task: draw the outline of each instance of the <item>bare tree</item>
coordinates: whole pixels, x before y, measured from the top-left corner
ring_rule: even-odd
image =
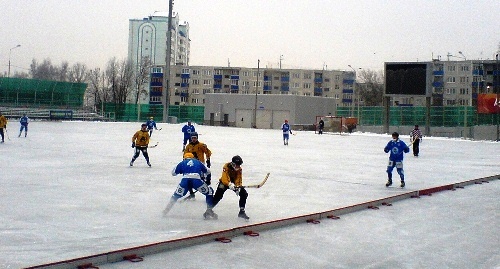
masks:
[[[130,90],[133,86],[133,68],[131,62],[125,60],[118,62],[115,57],[108,61],[105,73],[106,80],[109,85],[109,90],[111,94],[113,102],[117,104],[122,104],[126,102],[126,99]]]
[[[68,81],[71,82],[81,83],[85,82],[88,74],[86,65],[82,63],[75,63],[68,71]]]
[[[359,88],[361,97],[364,101],[364,106],[378,106],[382,105],[383,100],[384,86],[384,78],[383,71],[375,71],[368,69],[362,69],[359,74],[359,76],[361,83],[357,85]]]
[[[149,83],[149,79],[151,64],[151,62],[149,57],[143,57],[141,60],[140,64],[135,72],[134,79],[136,92],[135,103],[138,104],[139,102],[140,96],[143,94],[147,94],[148,92],[147,88],[145,86],[148,81]]]

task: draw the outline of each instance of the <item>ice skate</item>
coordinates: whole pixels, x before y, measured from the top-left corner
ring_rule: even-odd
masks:
[[[150,168],[151,166],[151,165],[149,161],[148,160],[147,164]]]
[[[133,165],[134,161],[133,159],[130,163],[130,167],[134,166]]]
[[[401,181],[401,183],[400,187],[403,188],[405,187],[405,181]]]
[[[386,184],[384,185],[387,187],[391,186],[392,184],[392,180],[388,180]]]
[[[212,212],[214,211],[210,208],[209,207],[203,215],[204,219],[218,219],[218,215],[214,212]]]
[[[238,214],[239,219],[240,218],[244,218],[242,219],[248,220],[249,218],[245,212],[244,210],[240,210]]]
[[[195,201],[195,197],[196,198],[194,193],[191,193],[189,196],[184,199],[184,200],[189,201]]]

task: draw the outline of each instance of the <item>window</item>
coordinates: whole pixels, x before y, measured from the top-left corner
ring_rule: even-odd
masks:
[[[192,94],[199,94],[199,89],[192,89]]]
[[[151,96],[150,98],[150,102],[161,102],[162,100],[161,101],[161,96]]]
[[[253,83],[253,87],[257,87],[256,86],[259,87],[261,87],[262,84],[260,80],[258,83],[258,86],[257,86],[257,82],[255,80]]]
[[[210,76],[211,74],[211,70],[203,70],[203,75],[206,75]]]
[[[235,79],[231,79],[231,85],[238,85],[238,81],[240,80]]]
[[[447,69],[449,71],[456,71],[456,66],[448,66]]]
[[[451,83],[455,83],[455,77],[448,77],[447,80],[447,82]]]
[[[467,88],[460,88],[460,94],[463,95],[469,95],[469,89]]]
[[[312,77],[313,76],[309,73],[305,73],[304,75],[304,79],[311,79]]]
[[[195,103],[193,104],[199,103],[199,99],[195,98],[192,98],[191,103]]]
[[[187,68],[183,68],[182,70],[182,74],[189,74],[189,69]]]
[[[239,70],[231,70],[231,75],[239,75]]]
[[[249,71],[243,71],[243,76],[248,77],[249,75]]]
[[[310,89],[311,87],[311,83],[304,83],[303,86],[304,89]]]
[[[254,71],[253,74],[254,77],[257,77],[257,74],[259,77],[263,77],[262,76],[261,72]]]
[[[181,97],[180,100],[182,102],[188,102],[188,97]]]
[[[211,93],[211,89],[203,89],[203,94]]]
[[[214,70],[214,75],[222,75],[222,70]]]
[[[300,78],[300,73],[292,73],[292,78],[298,78],[296,79]]]
[[[454,88],[446,88],[446,94],[455,94],[456,93],[456,89]]]
[[[158,67],[153,67],[152,69],[152,73],[162,73],[162,68]]]
[[[200,74],[200,70],[192,70],[192,74],[195,75],[199,75]]]
[[[199,85],[200,83],[199,79],[192,79],[192,85]]]
[[[203,85],[211,85],[212,83],[213,82],[209,79],[204,79],[203,81]]]
[[[151,80],[151,82],[156,83],[160,83],[164,80],[163,79],[162,77],[152,77]]]
[[[340,79],[340,75],[336,75],[335,78],[336,81],[339,81]]]
[[[300,88],[300,83],[296,82],[294,82],[292,88]]]

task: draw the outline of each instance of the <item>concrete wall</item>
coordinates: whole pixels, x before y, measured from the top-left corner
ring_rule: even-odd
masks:
[[[279,129],[286,118],[290,124],[314,124],[317,115],[334,115],[335,111],[335,99],[331,98],[289,95],[257,95],[257,128],[268,129]],[[206,94],[205,103],[205,108],[204,123],[208,125],[223,126],[234,126],[246,128],[250,128],[253,123],[253,117],[255,106],[255,100],[256,96],[251,94]],[[226,116],[227,122],[224,121]]]

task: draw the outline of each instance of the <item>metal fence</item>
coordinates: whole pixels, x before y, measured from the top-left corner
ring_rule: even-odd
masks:
[[[15,106],[36,107],[41,106],[59,108],[68,108],[83,107],[83,99],[84,93],[88,85],[84,83],[75,83],[55,81],[51,81],[34,79],[12,78],[4,78],[6,77],[0,79],[0,103],[6,105]]]
[[[430,126],[436,127],[440,126],[447,127],[467,127],[479,125],[497,125],[500,115],[498,114],[478,114],[475,107],[469,106],[456,106],[452,107],[430,107]],[[422,126],[426,125],[426,119],[427,111],[425,107],[390,107],[389,116],[390,121],[388,125],[397,126],[411,126],[416,124]],[[354,117],[358,117],[358,125],[373,126],[379,126],[384,125],[384,107],[360,107],[359,110],[352,110],[352,108],[337,108],[337,116]]]

